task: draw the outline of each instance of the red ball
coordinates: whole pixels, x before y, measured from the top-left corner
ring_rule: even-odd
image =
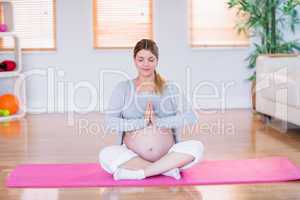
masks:
[[[16,63],[12,60],[5,60],[1,63],[5,66],[5,71],[14,71],[16,67]]]

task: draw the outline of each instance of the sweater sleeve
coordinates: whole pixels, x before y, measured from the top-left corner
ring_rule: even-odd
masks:
[[[122,112],[125,106],[126,88],[127,90],[126,81],[124,81],[117,84],[117,85],[114,89],[110,98],[108,107],[106,111],[105,112],[105,122],[106,130],[111,131],[122,132],[127,131],[131,131],[144,128],[146,125],[144,118],[132,119],[124,119],[122,115]]]
[[[168,97],[166,98],[170,98],[172,105],[175,114],[167,117],[157,118],[156,121],[156,126],[160,128],[180,128],[186,125],[189,125],[196,124],[198,121],[197,113],[194,111],[191,105],[185,97],[181,94],[180,93],[179,88],[174,84],[170,84],[168,87]]]

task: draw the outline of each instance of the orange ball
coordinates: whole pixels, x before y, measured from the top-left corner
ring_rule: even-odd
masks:
[[[11,115],[16,114],[19,110],[19,101],[17,97],[11,94],[5,94],[1,96],[0,97],[0,109],[4,109],[9,110],[10,114]]]

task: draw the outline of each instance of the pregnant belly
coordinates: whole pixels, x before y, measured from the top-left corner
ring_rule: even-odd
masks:
[[[141,157],[146,160],[153,162],[159,159],[163,156],[165,155],[175,142],[174,141],[173,134],[170,129],[161,130],[154,127],[147,127],[149,128],[139,130],[137,131],[126,133],[124,138],[124,142],[128,148],[135,152],[136,153]]]

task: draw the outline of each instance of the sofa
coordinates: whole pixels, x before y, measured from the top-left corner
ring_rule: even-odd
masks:
[[[270,118],[275,118],[295,125],[300,126],[300,55],[294,54],[286,55],[280,54],[275,55],[262,55],[257,58],[256,69],[256,111]]]

